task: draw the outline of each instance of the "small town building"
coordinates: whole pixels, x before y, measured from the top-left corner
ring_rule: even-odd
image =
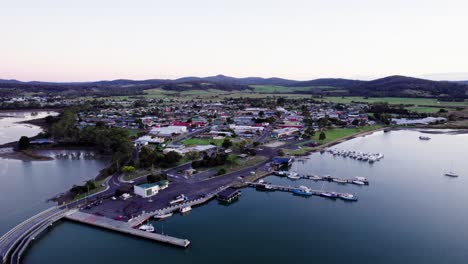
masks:
[[[151,183],[153,184],[146,183],[148,184],[135,185],[134,188],[134,193],[144,198],[152,197],[158,193],[160,189],[160,185],[157,183]]]
[[[169,126],[165,127],[158,127],[151,129],[150,134],[163,137],[171,137],[174,135],[186,133],[188,131],[186,126]]]
[[[272,131],[271,136],[271,137],[278,138],[287,137],[299,132],[299,130],[298,128],[290,127],[285,127],[287,128],[276,129]]]

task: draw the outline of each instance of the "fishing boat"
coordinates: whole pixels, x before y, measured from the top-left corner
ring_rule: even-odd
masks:
[[[458,174],[454,172],[452,168],[453,168],[453,162],[451,162],[450,171],[446,173],[445,172],[445,176],[452,177],[456,177],[460,176]]]
[[[353,180],[352,183],[358,185],[365,185],[365,182],[358,180]]]
[[[157,214],[153,217],[156,219],[164,219],[172,216],[174,214],[171,212],[165,213],[161,212]]]
[[[344,184],[348,182],[346,179],[335,178],[331,181],[338,183]]]
[[[338,194],[334,192],[323,192],[319,194],[324,197],[333,199],[338,198]]]
[[[300,186],[297,188],[292,190],[293,193],[297,195],[305,196],[309,196],[313,195],[313,194],[310,188],[309,188],[305,186]]]
[[[293,180],[297,180],[301,178],[298,174],[299,173],[294,172],[290,172],[287,177],[288,178]]]
[[[367,185],[368,183],[369,185],[369,183],[368,179],[364,177],[358,177],[360,176],[356,177],[352,180],[354,180],[362,182]]]
[[[152,224],[146,223],[148,224],[144,224],[139,227],[139,230],[147,232],[154,232],[155,229],[154,228]]]
[[[309,179],[317,181],[318,180],[322,180],[322,177],[321,177],[317,175],[311,175],[313,176],[309,176]]]
[[[256,190],[261,191],[274,191],[273,187],[269,184],[265,183],[264,184],[260,184],[256,185]]]
[[[187,213],[188,212],[192,210],[191,206],[187,206],[185,207],[181,207],[179,210],[181,214]]]
[[[344,194],[339,194],[339,198],[340,198],[347,201],[357,201],[358,199],[356,195],[351,194],[347,193],[342,193]]]
[[[445,173],[445,176],[453,177],[457,177],[460,176],[456,173],[452,171]]]
[[[333,179],[334,178],[330,175],[326,175],[322,178],[323,180],[332,181]]]
[[[422,140],[430,140],[431,138],[427,136],[419,136],[419,139]]]

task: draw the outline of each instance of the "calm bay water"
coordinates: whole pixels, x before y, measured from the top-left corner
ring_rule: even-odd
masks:
[[[85,181],[93,178],[106,164],[107,160],[73,160],[69,159],[65,160],[39,161],[24,161],[0,158],[0,236],[16,225],[33,215],[55,204],[51,202],[47,202],[48,199],[67,190],[75,184],[81,184]],[[30,136],[34,136],[42,131],[40,127],[14,123],[36,118],[41,118],[51,114],[57,114],[52,112],[39,112],[37,116],[26,112],[8,113],[8,115],[16,116],[13,118],[0,118],[0,144],[18,140],[19,136],[25,135]],[[54,155],[53,150],[46,154]]]
[[[64,221],[42,237],[41,240],[33,245],[25,259],[25,263],[142,263],[151,262],[170,263],[296,263],[305,261],[318,263],[466,263],[468,256],[468,157],[468,135],[433,134],[430,141],[420,141],[417,137],[423,134],[416,131],[393,131],[386,134],[379,132],[367,137],[354,139],[334,147],[361,151],[382,152],[386,157],[378,163],[370,164],[350,159],[317,153],[311,155],[309,160],[295,163],[291,169],[303,173],[329,174],[345,178],[360,176],[367,177],[371,182],[369,186],[342,185],[327,183],[322,186],[324,190],[353,192],[359,194],[359,201],[354,203],[317,197],[303,198],[280,192],[267,193],[245,188],[239,201],[225,207],[214,201],[195,209],[187,216],[176,215],[162,222],[154,222],[155,227],[171,235],[191,239],[192,245],[184,250]],[[292,181],[286,178],[271,176],[266,181],[288,185],[305,185],[319,189],[323,184],[307,180]],[[442,176],[451,167],[461,175],[458,179]]]
[[[31,137],[36,135],[43,130],[39,127],[34,125],[17,123],[17,122],[26,121],[30,120],[35,119],[43,118],[50,115],[54,116],[59,114],[57,112],[49,111],[40,111],[33,114],[30,112],[0,112],[0,144],[3,144],[19,140],[20,136],[26,136]]]

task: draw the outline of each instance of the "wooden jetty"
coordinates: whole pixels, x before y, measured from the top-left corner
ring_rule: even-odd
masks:
[[[132,227],[130,223],[114,220],[106,217],[94,215],[86,213],[76,210],[76,211],[64,217],[67,219],[78,222],[110,230],[143,238],[172,245],[185,248],[190,245],[190,241],[186,239],[182,239],[161,234],[149,232],[142,231],[138,229]]]

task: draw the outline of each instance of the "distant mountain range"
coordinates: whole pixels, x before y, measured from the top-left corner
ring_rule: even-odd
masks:
[[[155,88],[175,91],[216,89],[226,91],[254,90],[253,85],[274,86],[286,87],[283,91],[287,91],[287,87],[292,87],[290,92],[301,93],[319,93],[323,91],[315,88],[327,87],[326,94],[340,89],[342,95],[369,96],[399,96],[422,97],[435,97],[468,98],[468,81],[451,82],[447,81],[434,81],[403,76],[391,76],[370,81],[333,78],[325,78],[306,81],[301,81],[278,78],[266,78],[256,77],[238,78],[221,75],[207,77],[185,77],[173,80],[165,79],[133,80],[122,79],[107,81],[85,82],[23,82],[15,80],[0,80],[0,95],[3,90],[20,90],[36,92],[64,92],[70,94],[82,94],[91,93],[96,95],[121,94],[142,94],[144,90]],[[302,87],[299,91],[296,87]],[[309,87],[310,90],[304,89]]]

